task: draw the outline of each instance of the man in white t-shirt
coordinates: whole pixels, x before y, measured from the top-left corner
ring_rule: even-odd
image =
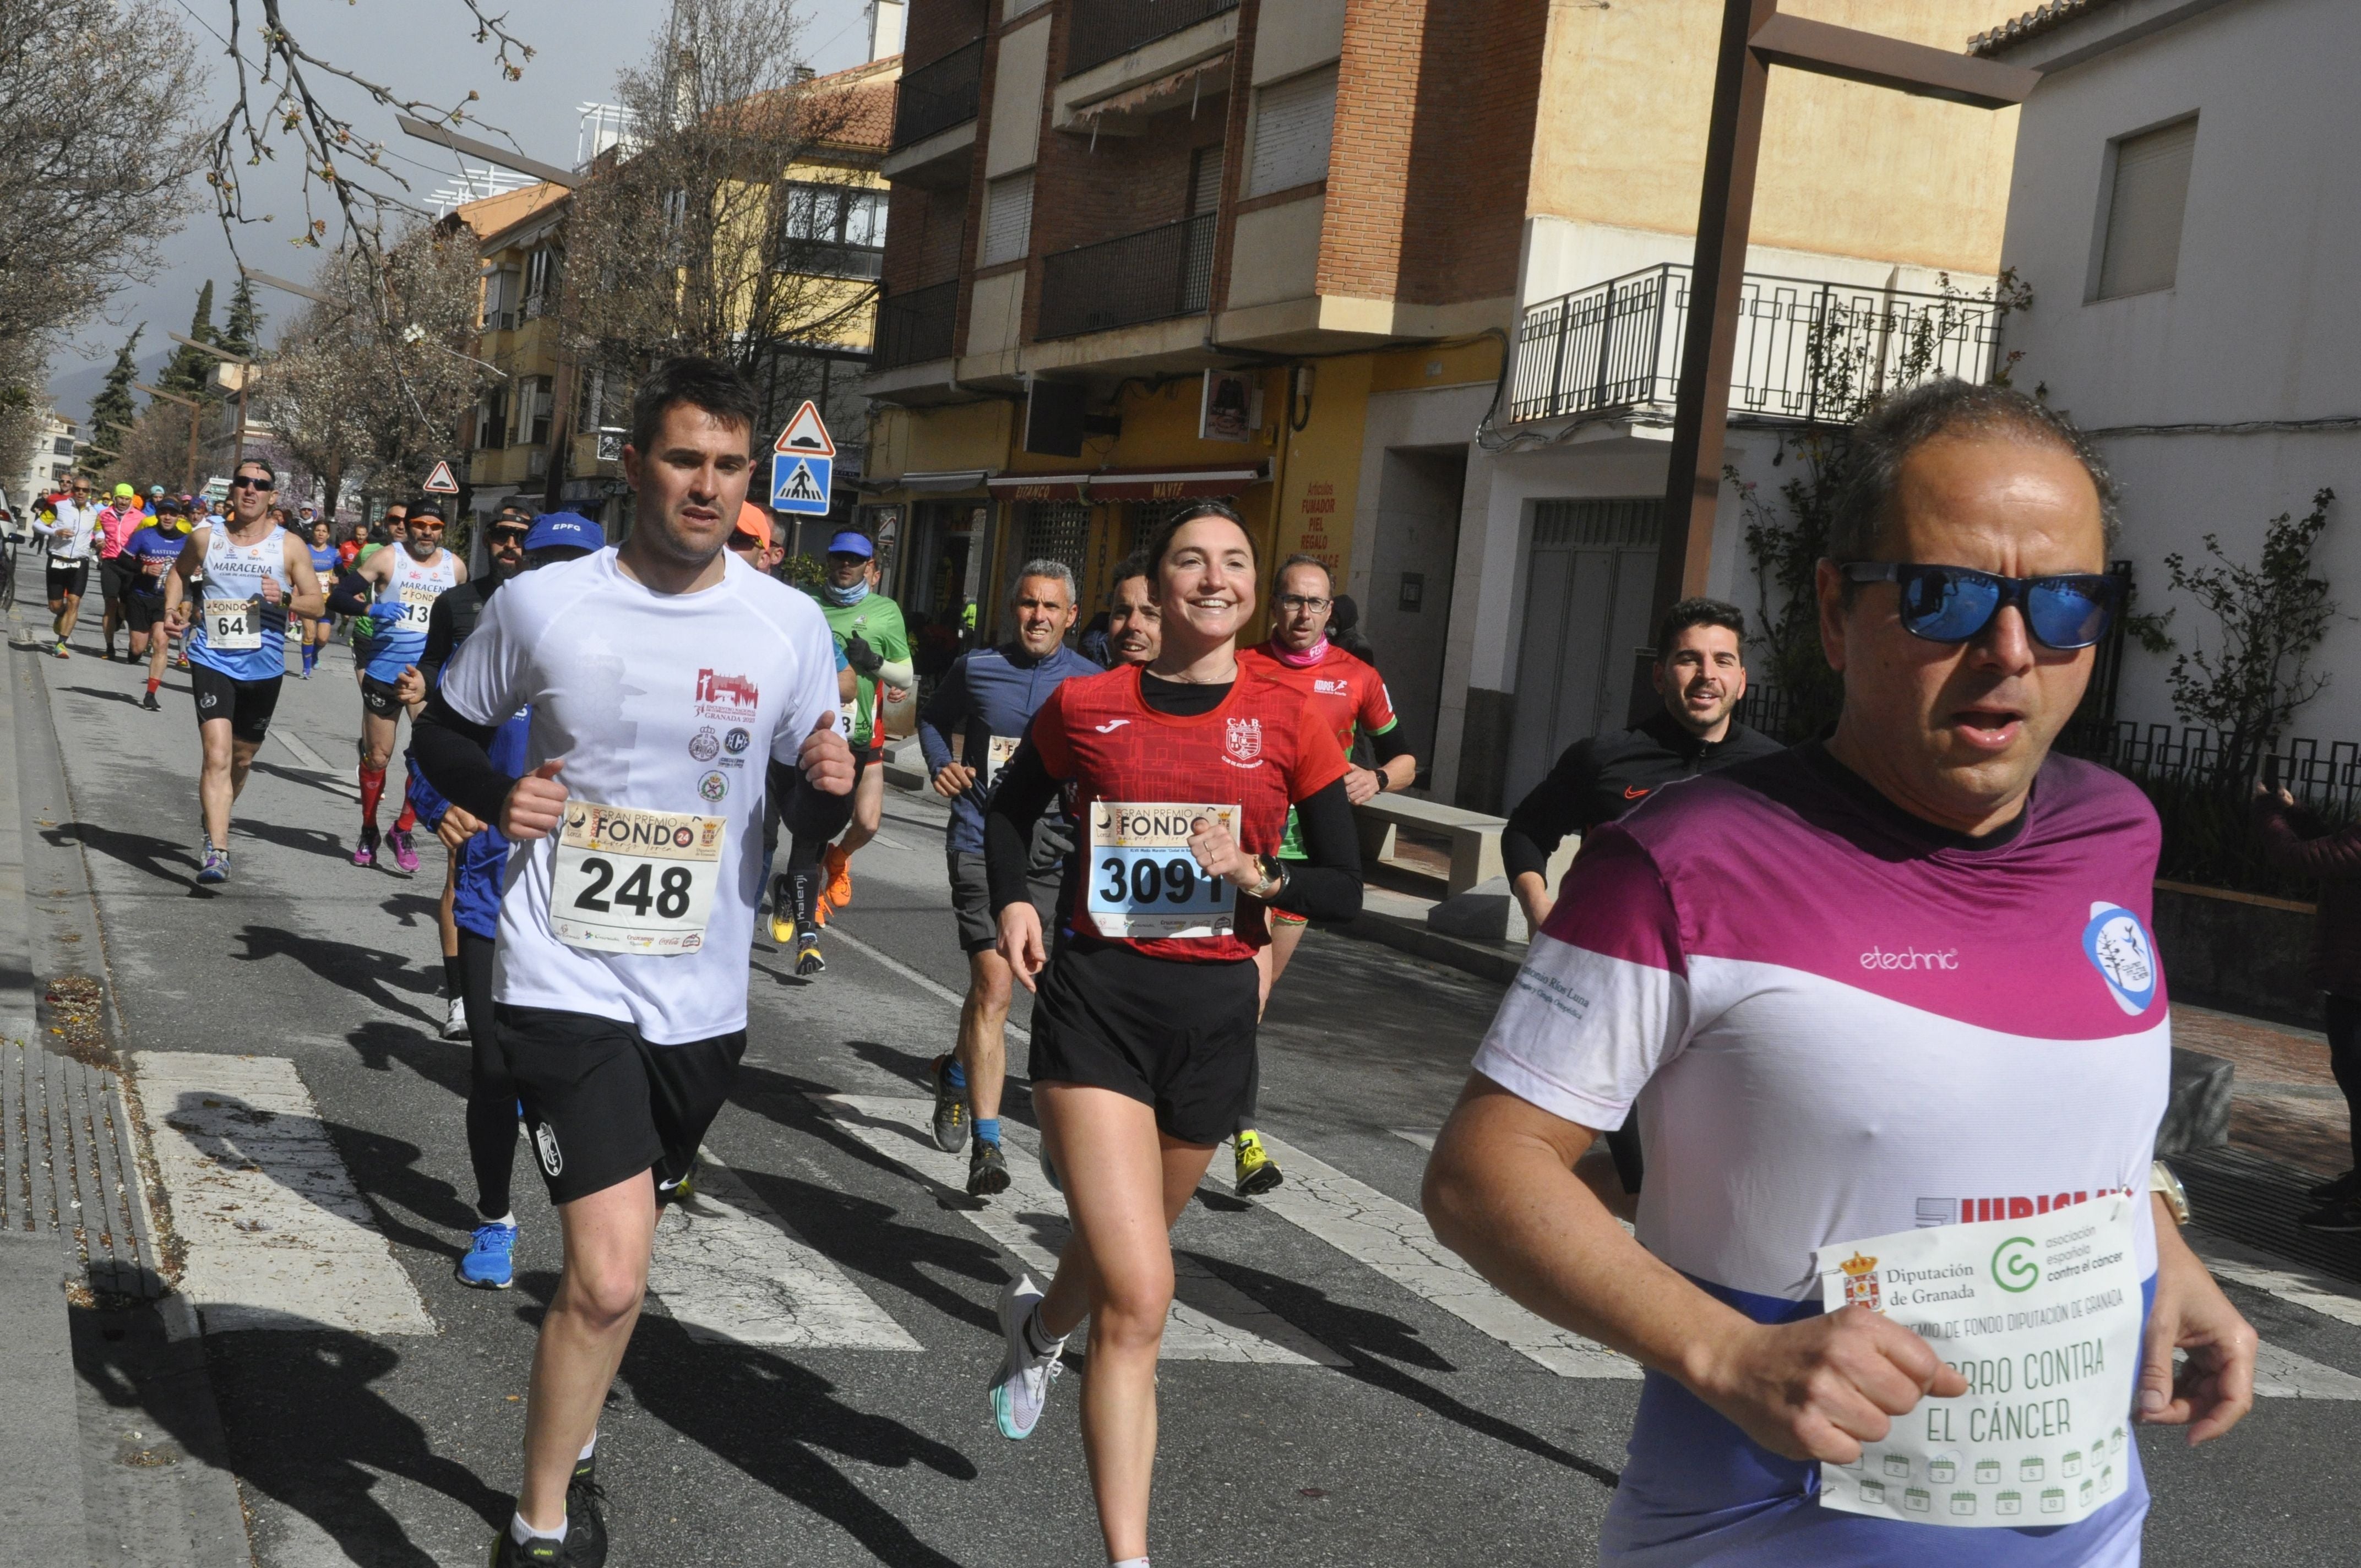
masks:
[[[640,1310],[660,1201],[684,1182],[744,1051],[749,949],[761,881],[767,761],[801,770],[790,807],[804,827],[833,834],[848,819],[854,773],[849,746],[834,727],[838,701],[834,642],[817,605],[724,549],[745,497],[757,396],[735,370],[711,360],[672,359],[641,381],[623,464],[638,499],[636,524],[622,546],[526,575],[505,586],[445,670],[413,738],[413,755],[438,791],[518,843],[500,905],[493,1012],[564,1236],[565,1267],[544,1322],[530,1389],[524,1482],[492,1562],[595,1568],[606,1546],[591,1471],[598,1417]],[[528,773],[503,775],[485,754],[497,726],[529,708]]]

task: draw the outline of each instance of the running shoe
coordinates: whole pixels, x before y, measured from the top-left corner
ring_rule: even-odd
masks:
[[[792,948],[796,940],[796,931],[790,878],[783,874],[772,878],[771,894],[770,932],[774,944],[782,949]]]
[[[603,1568],[608,1550],[608,1531],[603,1517],[604,1490],[595,1480],[596,1452],[589,1458],[578,1460],[568,1485],[567,1495],[568,1531],[566,1542],[568,1568]]]
[[[498,1533],[489,1561],[491,1568],[572,1568],[577,1559],[566,1551],[571,1542],[571,1531],[564,1543],[552,1538],[535,1537],[526,1545],[519,1546],[504,1524]]]
[[[53,653],[55,657],[61,660],[70,658],[70,653],[66,642],[60,638],[54,643]]]
[[[817,932],[806,930],[798,933],[796,938],[796,954],[794,972],[799,978],[814,978],[825,972],[827,967],[820,952]]]
[[[2325,1234],[2361,1234],[2361,1199],[2347,1198],[2328,1202],[2299,1217],[2299,1223],[2308,1230]]]
[[[144,710],[151,712],[161,712],[161,706],[156,692],[150,691],[145,694],[140,705]]]
[[[1051,1384],[1061,1372],[1062,1339],[1046,1357],[1036,1357],[1027,1343],[1025,1325],[1044,1296],[1027,1275],[1021,1273],[1005,1286],[999,1299],[999,1314],[1006,1351],[1004,1366],[989,1387],[988,1394],[1000,1431],[1012,1441],[1030,1436],[1043,1410]]]
[[[2361,1196],[2361,1169],[2350,1169],[2332,1180],[2315,1185],[2307,1190],[2305,1196],[2318,1201],[2330,1201]]]
[[[419,860],[410,833],[398,828],[387,831],[383,843],[391,853],[395,873],[403,877],[412,876],[419,868]]]
[[[230,856],[226,850],[217,848],[207,842],[203,849],[202,865],[195,880],[202,884],[216,884],[227,882],[230,876]]]
[[[1279,1167],[1271,1159],[1256,1132],[1250,1129],[1242,1129],[1236,1134],[1235,1192],[1240,1199],[1257,1196],[1279,1187],[1284,1179]]]
[[[449,1001],[445,1022],[442,1030],[442,1038],[452,1041],[466,1040],[471,1037],[464,998],[455,997]]]
[[[462,1283],[477,1288],[508,1289],[513,1282],[512,1255],[519,1234],[517,1226],[491,1222],[474,1228],[471,1249],[459,1259],[456,1274]]]
[[[364,824],[351,859],[354,866],[366,868],[376,864],[376,852],[379,840],[379,831],[373,824]]]
[[[994,1195],[1004,1191],[1010,1186],[1012,1178],[1000,1143],[979,1138],[974,1141],[966,1187],[969,1195],[981,1197]]]
[[[823,857],[823,869],[828,879],[823,897],[838,910],[850,905],[851,895],[851,880],[850,874],[850,854],[840,846],[831,844],[826,848]]]
[[[931,1129],[937,1147],[947,1153],[956,1153],[967,1144],[970,1131],[963,1089],[951,1087],[948,1075],[953,1058],[946,1054],[934,1059],[928,1069],[934,1096]]]

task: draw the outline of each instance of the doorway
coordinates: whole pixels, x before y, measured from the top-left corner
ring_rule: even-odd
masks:
[[[1527,569],[1527,589],[1503,806],[1511,806],[1543,778],[1565,747],[1576,741],[1625,725],[1635,652],[1646,644],[1663,505],[1660,498],[1642,499],[1546,500],[1535,502]]]
[[[1465,446],[1431,450],[1389,447],[1384,455],[1367,588],[1361,601],[1362,625],[1374,648],[1400,725],[1400,735],[1420,762],[1421,784],[1425,783],[1433,757],[1466,466]]]

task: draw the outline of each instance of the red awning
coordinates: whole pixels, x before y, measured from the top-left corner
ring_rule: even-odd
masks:
[[[1101,501],[1231,497],[1268,479],[1267,465],[1256,463],[1208,468],[1111,469],[1090,473],[996,475],[987,481],[989,491],[995,499],[1014,500],[1074,500]]]

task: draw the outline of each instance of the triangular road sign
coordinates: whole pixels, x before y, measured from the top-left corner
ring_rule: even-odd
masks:
[[[837,454],[834,444],[815,404],[807,399],[774,443],[774,452],[784,455],[832,457]]]
[[[459,488],[448,461],[438,459],[421,488],[429,494],[457,495]]]

